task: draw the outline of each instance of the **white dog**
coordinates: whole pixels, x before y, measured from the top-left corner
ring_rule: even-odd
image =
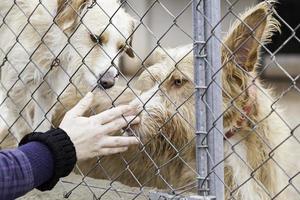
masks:
[[[107,89],[113,86],[118,75],[117,65],[119,56],[124,52],[133,57],[134,55],[130,47],[135,20],[120,7],[120,3],[116,0],[105,1],[71,0],[2,0],[0,4],[0,14],[3,22],[0,32],[0,57],[3,61],[1,69],[1,94],[3,102],[0,109],[1,117],[7,126],[12,127],[11,132],[19,139],[31,130],[45,131],[51,127],[52,109],[68,87],[75,87],[83,84],[92,89],[97,86]]]

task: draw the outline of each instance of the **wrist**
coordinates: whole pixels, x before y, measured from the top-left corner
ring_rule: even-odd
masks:
[[[67,176],[71,172],[75,165],[77,160],[75,148],[72,142],[67,134],[61,129],[54,129],[43,133],[35,132],[27,135],[22,139],[19,145],[21,146],[29,142],[33,141],[37,141],[42,143],[46,145],[50,150],[53,156],[54,163],[54,167],[53,174],[52,178],[38,187],[36,188],[42,191],[52,189],[56,184],[59,180],[59,178]]]

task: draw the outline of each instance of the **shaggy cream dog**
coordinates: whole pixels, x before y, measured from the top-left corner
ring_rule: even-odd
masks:
[[[134,55],[130,47],[131,43],[131,37],[135,23],[134,19],[123,10],[117,0],[104,1],[76,0],[2,0],[0,4],[0,12],[3,22],[0,33],[0,55],[3,62],[1,69],[1,100],[5,101],[1,105],[0,112],[5,125],[12,126],[10,131],[19,139],[31,130],[46,131],[51,127],[52,109],[55,105],[58,96],[64,96],[63,92],[69,87],[83,85],[91,90],[98,85],[105,89],[112,87],[118,74],[117,68],[119,56],[124,52],[133,57]]]
[[[300,198],[298,192],[300,185],[298,175],[300,167],[298,158],[300,154],[296,145],[290,137],[290,132],[281,119],[282,113],[272,106],[273,101],[271,91],[263,87],[256,74],[261,46],[270,40],[272,33],[278,29],[279,24],[272,16],[272,11],[267,3],[261,3],[240,16],[243,21],[237,20],[224,39],[224,45],[222,49],[222,74],[224,118],[224,149],[225,181],[226,199],[254,200],[279,199],[295,200]],[[150,186],[174,191],[194,188],[196,183],[195,160],[195,130],[194,97],[195,87],[193,81],[194,80],[192,46],[183,47],[167,50],[172,59],[159,49],[153,56],[156,62],[141,74],[138,84],[141,92],[116,87],[110,94],[112,99],[117,98],[114,104],[128,102],[139,105],[141,121],[140,125],[131,128],[135,131],[129,133],[139,137],[143,145],[139,147],[132,147],[128,152],[118,155],[104,157],[97,161],[93,160],[80,164],[81,169],[89,176],[114,180],[133,186]],[[69,91],[70,95],[66,95],[60,100],[69,110],[82,96],[73,96],[74,92]],[[104,110],[111,106],[108,96],[106,101],[96,98],[93,107],[97,112]],[[64,111],[64,107],[57,107],[54,124],[58,125]],[[95,95],[104,96],[101,92]],[[135,94],[140,94],[136,99]],[[180,61],[176,65],[175,61]]]

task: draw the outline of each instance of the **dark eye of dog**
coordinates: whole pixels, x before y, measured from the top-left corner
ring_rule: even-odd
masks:
[[[178,86],[182,86],[183,84],[183,80],[181,79],[175,79],[174,82],[175,85]]]
[[[92,41],[93,42],[97,44],[98,44],[102,45],[102,41],[101,37],[98,36],[94,34],[90,34],[90,37]]]
[[[173,83],[175,86],[180,87],[184,85],[184,84],[188,82],[188,80],[184,79],[175,79]]]

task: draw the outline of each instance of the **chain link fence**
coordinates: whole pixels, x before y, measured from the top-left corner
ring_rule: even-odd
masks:
[[[35,191],[28,194],[23,199],[41,198],[46,199],[185,199],[300,199],[299,127],[299,64],[300,42],[299,35],[300,17],[296,9],[299,4],[296,0],[281,1],[229,0],[186,0],[182,1],[158,0],[145,1],[129,0],[59,0],[55,1],[43,0],[1,0],[0,7],[1,102],[0,107],[1,126],[0,149],[14,147],[25,134],[34,131],[44,131],[58,126],[64,115],[71,108],[90,90],[96,95],[93,105],[85,115],[90,116],[121,104],[136,104],[139,109],[140,125],[129,125],[115,135],[130,135],[139,139],[140,145],[129,148],[127,152],[110,156],[105,156],[79,162],[71,175],[62,179],[53,191],[41,193]]]

